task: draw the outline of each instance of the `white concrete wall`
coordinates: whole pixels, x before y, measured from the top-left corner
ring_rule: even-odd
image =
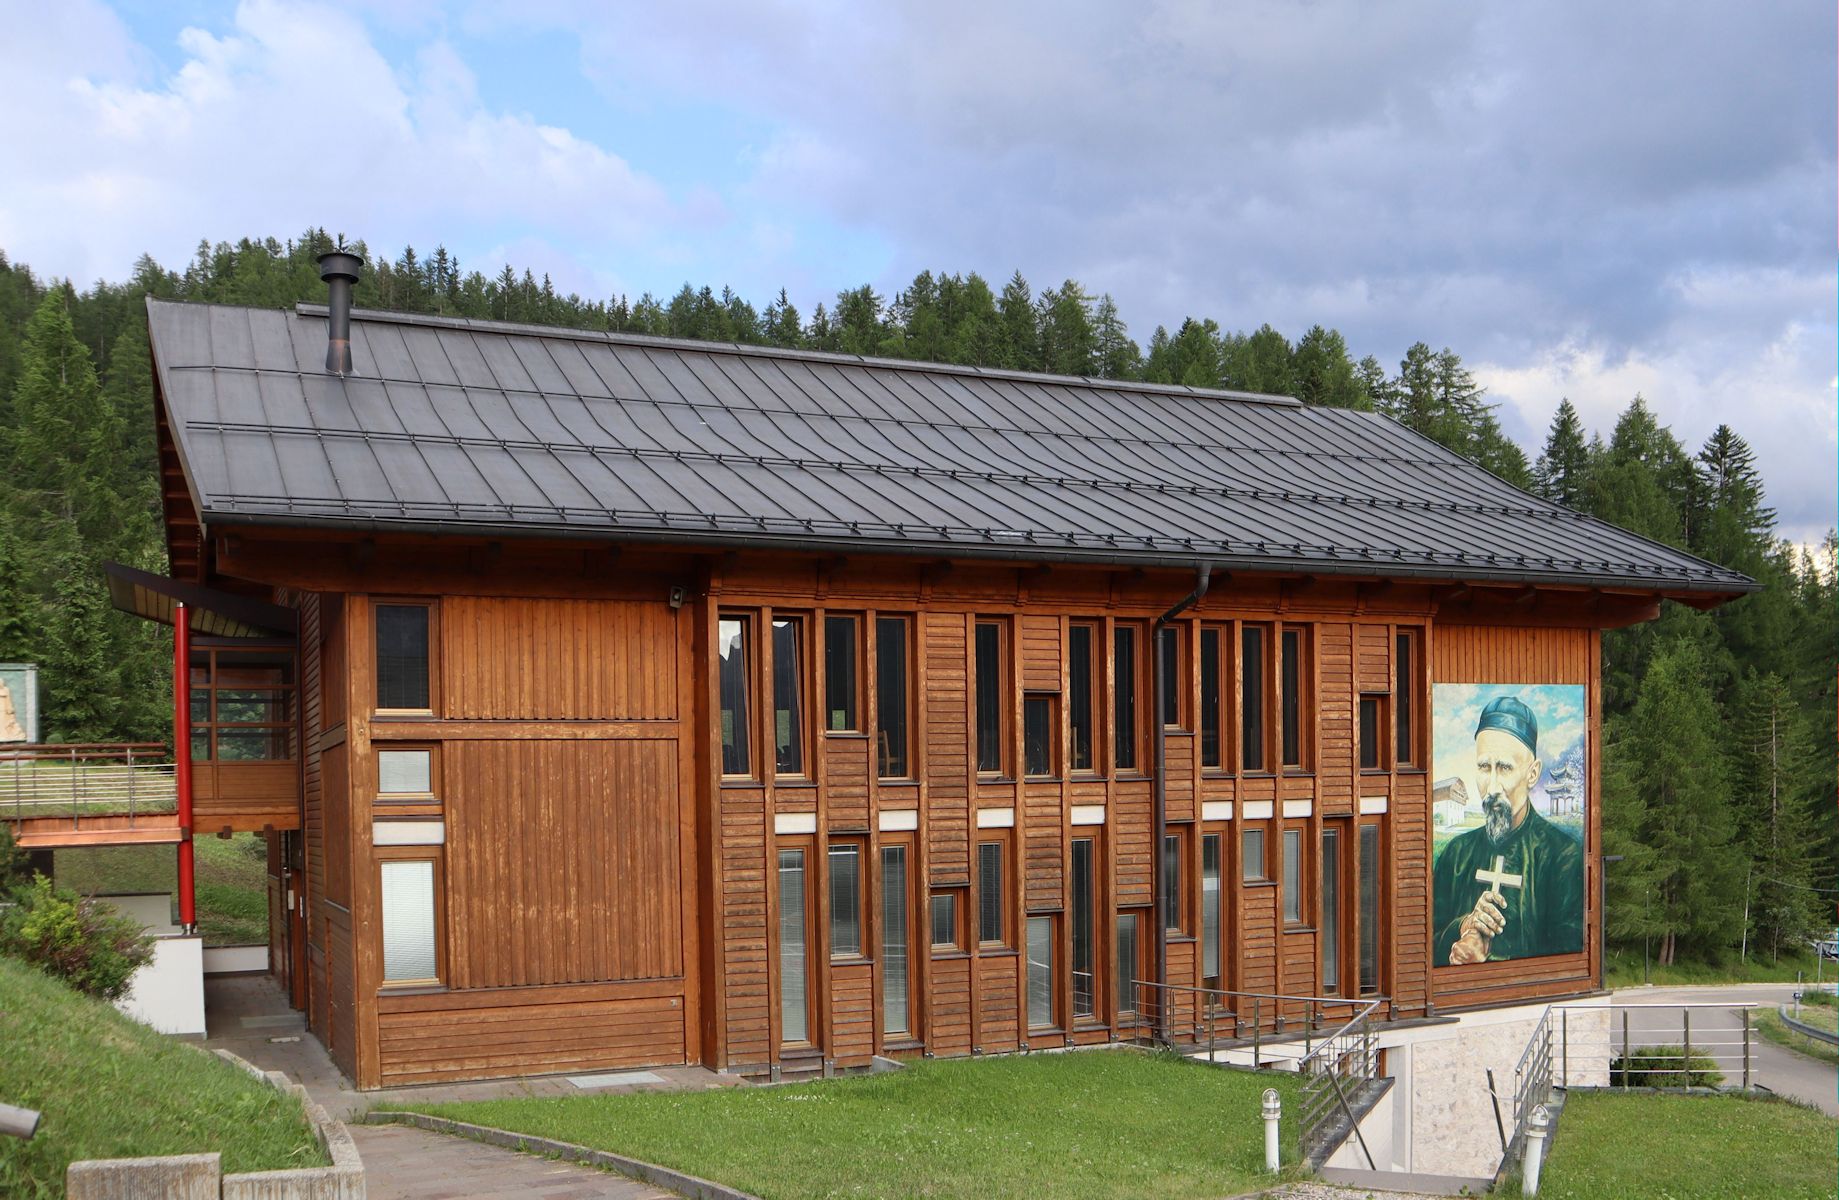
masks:
[[[207,947],[203,952],[203,969],[206,975],[234,973],[267,972],[269,951],[266,945]]]
[[[128,993],[115,1003],[121,1011],[163,1033],[185,1035],[203,1035],[205,1031],[202,938],[175,935],[156,939],[154,958],[133,975]]]

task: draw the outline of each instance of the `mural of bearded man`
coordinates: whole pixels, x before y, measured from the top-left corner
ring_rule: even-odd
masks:
[[[1547,819],[1533,805],[1546,768],[1538,756],[1539,722],[1532,708],[1515,695],[1497,696],[1483,707],[1474,727],[1473,794],[1481,798],[1481,824],[1453,837],[1437,851],[1433,869],[1434,961],[1439,967],[1582,951],[1585,902],[1583,848],[1578,836]]]

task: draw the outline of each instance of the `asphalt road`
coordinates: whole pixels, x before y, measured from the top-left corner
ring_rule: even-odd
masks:
[[[1729,1082],[1739,1082],[1742,1058],[1742,1023],[1738,1008],[1721,1006],[1747,1003],[1770,1007],[1789,1001],[1795,988],[1789,983],[1687,987],[1637,987],[1620,989],[1613,994],[1612,1041],[1618,1052],[1622,1045],[1624,1015],[1628,1022],[1629,1035],[1636,1045],[1682,1043],[1682,1009],[1650,1006],[1677,1005],[1713,1005],[1689,1010],[1694,1053],[1702,1046],[1717,1059]],[[1752,1031],[1750,1042],[1752,1080],[1781,1095],[1812,1103],[1831,1115],[1839,1116],[1839,1069],[1768,1042]]]

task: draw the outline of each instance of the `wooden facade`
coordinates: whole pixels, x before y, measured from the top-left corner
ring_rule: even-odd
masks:
[[[1195,581],[1181,572],[741,553],[722,555],[403,537],[366,545],[279,531],[227,540],[215,553],[219,573],[264,585],[301,612],[303,1007],[337,1061],[362,1087],[690,1062],[750,1073],[866,1065],[873,1054],[963,1055],[1107,1041],[1140,1027],[1128,982],[1154,979],[1154,920],[1166,918],[1169,983],[1249,992],[1386,997],[1391,1018],[1590,991],[1599,981],[1597,810],[1588,809],[1588,932],[1580,955],[1442,968],[1430,960],[1429,688],[1437,681],[1582,682],[1597,710],[1600,628],[1644,617],[1652,600],[1269,576],[1224,577],[1167,626],[1177,641],[1165,743],[1168,897],[1155,903],[1152,628]],[[439,964],[426,979],[385,981],[381,921],[386,863],[431,863]],[[417,711],[378,708],[377,612],[390,605],[427,611],[427,703]],[[744,622],[747,763],[723,762],[722,621]],[[426,751],[426,791],[410,796],[382,792],[380,753]],[[850,711],[830,694],[830,617],[852,617]],[[847,948],[833,953],[833,861],[854,864]],[[895,695],[907,707],[905,764],[895,760],[881,709]],[[1382,746],[1362,752],[1362,700],[1385,706]],[[1046,1008],[1030,994],[1029,961],[1052,961]],[[977,669],[993,645],[999,663],[993,715]],[[904,864],[906,893],[893,909],[882,878]],[[1000,861],[1001,895],[985,897],[985,856]],[[1251,754],[1242,704],[1262,693]],[[905,972],[888,934],[904,918]],[[905,1016],[889,1016],[889,987],[905,994]],[[774,660],[795,644],[796,670]]]

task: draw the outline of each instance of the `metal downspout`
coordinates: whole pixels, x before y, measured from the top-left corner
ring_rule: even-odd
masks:
[[[1152,917],[1155,942],[1155,981],[1158,987],[1156,1029],[1158,1040],[1166,1042],[1168,1038],[1167,924],[1164,913],[1166,878],[1164,845],[1167,834],[1166,753],[1163,665],[1161,639],[1163,628],[1177,616],[1199,602],[1209,591],[1212,563],[1203,562],[1197,565],[1197,583],[1189,594],[1155,620],[1148,650],[1152,660],[1152,691],[1154,698],[1153,736],[1154,740],[1154,837],[1152,861],[1153,895]]]

